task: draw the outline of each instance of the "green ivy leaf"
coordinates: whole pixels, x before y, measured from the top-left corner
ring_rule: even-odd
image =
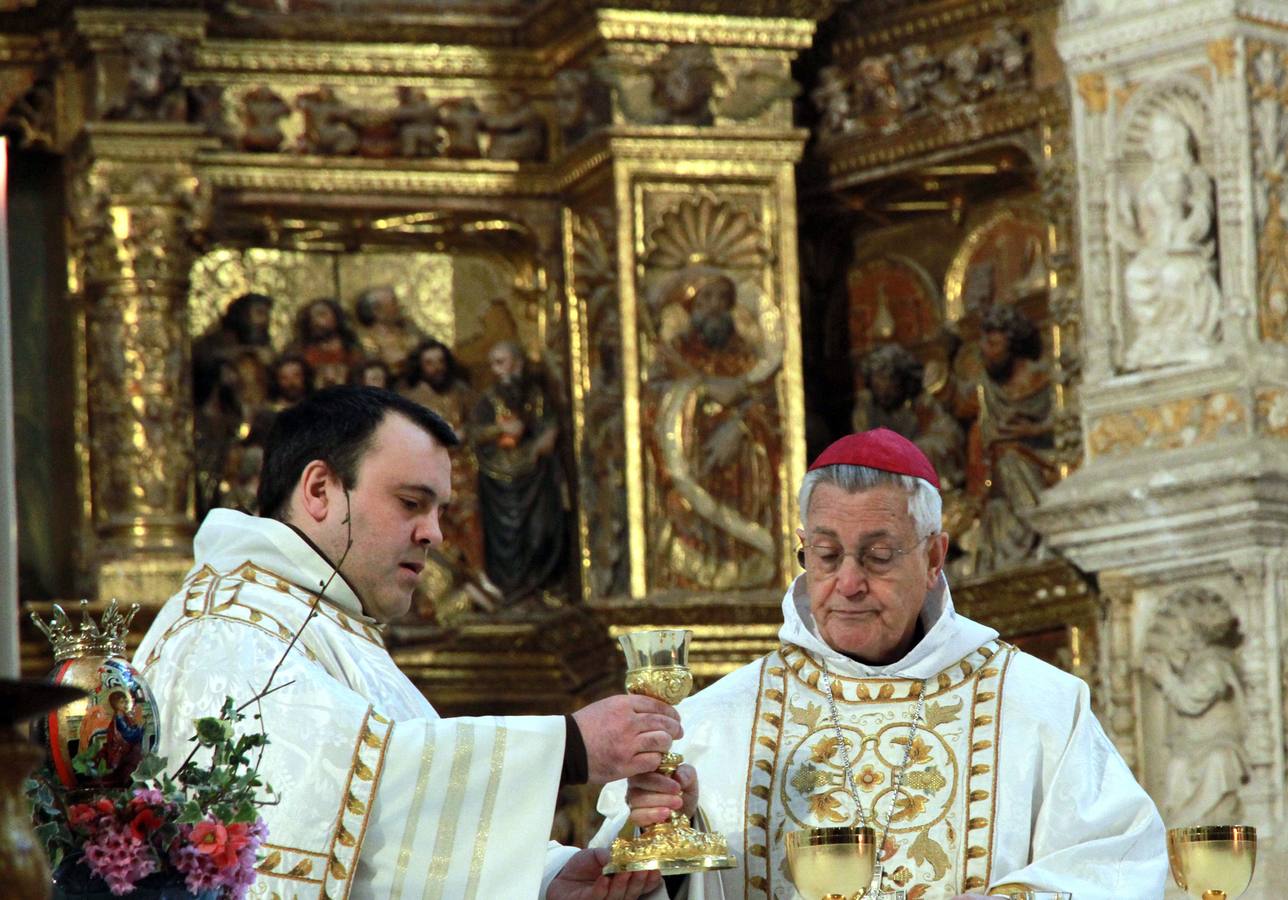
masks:
[[[215,747],[231,740],[233,734],[231,722],[213,717],[205,717],[195,720],[196,738],[201,745],[207,747]]]
[[[190,800],[181,807],[177,819],[180,824],[196,824],[202,821],[205,817],[202,809],[196,799]]]

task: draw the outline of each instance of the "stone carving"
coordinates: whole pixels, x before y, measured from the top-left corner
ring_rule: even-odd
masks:
[[[350,155],[355,153],[359,146],[359,134],[354,125],[355,111],[337,96],[333,88],[322,86],[313,91],[297,95],[296,105],[304,113],[304,130],[299,139],[300,152],[324,155]]]
[[[539,160],[545,155],[547,126],[544,118],[532,103],[528,94],[520,89],[512,88],[502,92],[499,109],[482,117],[483,126],[491,136],[487,154],[488,158],[527,161]]]
[[[290,108],[280,95],[267,86],[260,85],[243,95],[240,117],[242,128],[240,143],[241,149],[252,152],[274,152],[278,150],[285,138],[279,122],[290,114]]]
[[[1027,30],[1007,21],[996,22],[991,33],[978,35],[947,48],[934,49],[924,44],[907,45],[895,53],[874,54],[852,63],[835,63],[821,69],[819,83],[810,95],[821,115],[820,134],[824,139],[847,134],[889,133],[905,126],[910,116],[952,113],[960,107],[1029,87],[1032,52]]]
[[[138,121],[187,121],[187,95],[181,82],[185,56],[183,45],[177,37],[158,31],[127,31],[121,41],[128,56],[127,80],[124,99],[107,110],[106,118]]]
[[[1143,650],[1142,671],[1166,701],[1167,765],[1160,808],[1169,825],[1239,823],[1243,814],[1239,791],[1249,776],[1243,743],[1245,739],[1244,690],[1236,663],[1236,649],[1241,642],[1238,620],[1224,597],[1198,586],[1179,590],[1167,596],[1154,616]]]
[[[397,128],[400,154],[404,157],[410,158],[435,156],[438,151],[438,109],[427,97],[423,89],[401,86],[396,89],[397,103],[393,113],[393,121]]]
[[[1261,337],[1266,341],[1288,342],[1288,161],[1284,149],[1288,144],[1288,117],[1285,113],[1285,66],[1282,49],[1253,41],[1248,48],[1250,63],[1248,70],[1252,138],[1254,207],[1257,225],[1257,289]]]
[[[1124,183],[1118,198],[1117,221],[1110,219],[1116,238],[1130,257],[1123,271],[1124,369],[1133,370],[1209,359],[1219,335],[1221,298],[1216,276],[1213,181],[1197,160],[1194,133],[1178,113],[1160,108],[1151,114],[1144,148],[1149,158],[1148,174],[1133,191]]]
[[[874,349],[863,358],[860,369],[865,385],[858,393],[852,417],[852,426],[856,432],[878,427],[888,428],[915,442],[929,457],[939,475],[942,489],[946,491],[960,487],[963,481],[963,435],[959,425],[938,400],[926,390],[923,381],[924,366],[910,351],[898,345],[891,344]]]

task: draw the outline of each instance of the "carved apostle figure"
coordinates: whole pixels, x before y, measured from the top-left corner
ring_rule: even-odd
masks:
[[[482,124],[482,114],[474,100],[467,98],[455,98],[443,101],[439,108],[439,120],[444,133],[446,142],[442,152],[444,156],[456,158],[476,158],[480,157],[480,132]]]
[[[973,422],[968,440],[967,493],[978,508],[979,525],[977,537],[963,536],[968,543],[977,543],[973,570],[982,573],[1041,558],[1040,535],[1028,525],[1027,512],[1036,506],[1042,492],[1057,481],[1058,469],[1054,459],[1053,392],[1049,370],[1042,362],[1042,337],[1032,322],[1012,305],[991,305],[981,318],[978,352],[983,371],[959,384],[955,414]]]
[[[525,91],[511,87],[502,93],[500,109],[484,116],[483,125],[491,136],[487,158],[526,161],[538,160],[544,155],[546,143],[546,122]]]
[[[879,427],[888,428],[913,441],[930,459],[939,474],[942,489],[950,490],[961,485],[963,476],[962,458],[964,441],[960,426],[937,399],[926,391],[923,384],[924,365],[909,351],[898,345],[891,344],[874,349],[862,361],[861,372],[866,386],[858,394],[852,417],[853,430],[857,432]]]
[[[657,396],[651,422],[656,466],[663,475],[659,514],[651,521],[653,568],[676,587],[732,589],[765,586],[776,574],[772,529],[777,438],[769,383],[779,363],[766,357],[758,343],[755,323],[739,303],[737,285],[723,270],[694,265],[681,272],[667,285],[660,298],[660,324],[656,364],[650,382]]]
[[[408,158],[436,156],[438,146],[438,111],[436,105],[429,100],[422,89],[400,85],[396,90],[398,103],[393,112],[393,121],[397,128],[401,155]]]
[[[279,122],[290,114],[290,108],[280,95],[267,86],[260,85],[246,93],[242,99],[241,121],[243,126],[241,145],[243,150],[254,152],[276,152],[285,138]]]
[[[1123,274],[1127,335],[1123,364],[1130,370],[1208,359],[1218,334],[1221,297],[1216,277],[1212,179],[1195,158],[1193,134],[1183,120],[1172,112],[1160,111],[1151,118],[1146,149],[1150,158],[1150,171],[1133,195],[1121,196],[1116,236],[1131,255]]]
[[[840,66],[834,64],[823,67],[819,72],[819,83],[811,92],[810,97],[820,114],[820,127],[824,133],[834,135],[842,134],[855,128],[855,112],[849,78]]]
[[[1243,711],[1243,688],[1236,663],[1235,650],[1240,642],[1237,619],[1223,597],[1203,588],[1187,588],[1168,596],[1156,614],[1144,648],[1143,671],[1167,702],[1167,767],[1160,807],[1167,824],[1236,824],[1244,816],[1238,790],[1249,778],[1243,743],[1247,735]]]
[[[364,290],[355,301],[355,313],[360,326],[359,333],[360,346],[367,357],[385,364],[395,379],[403,377],[409,353],[426,337],[415,324],[406,316],[393,287],[388,285],[379,285]]]
[[[296,341],[291,350],[306,360],[313,373],[315,388],[320,388],[347,383],[351,367],[360,361],[362,357],[356,337],[343,310],[333,298],[317,298],[302,308],[296,319]]]
[[[568,546],[560,464],[556,454],[559,433],[554,398],[541,374],[527,361],[519,345],[507,341],[494,345],[487,358],[495,379],[475,407],[470,434],[476,450],[479,469],[478,494],[484,535],[485,565],[488,576],[510,606],[530,601],[558,603],[548,592],[556,588],[564,572]]]
[[[295,103],[304,112],[305,124],[304,132],[300,138],[302,152],[326,155],[352,155],[359,147],[359,135],[352,122],[353,110],[328,86],[322,86],[313,91],[299,95]]]
[[[142,121],[185,121],[187,116],[187,95],[182,83],[182,72],[184,57],[183,45],[177,37],[159,32],[130,30],[122,38],[122,43],[129,56],[125,99],[109,111],[108,118]]]
[[[554,105],[563,145],[569,148],[595,129],[609,120],[609,99],[607,87],[585,69],[565,69],[557,73],[554,80]]]

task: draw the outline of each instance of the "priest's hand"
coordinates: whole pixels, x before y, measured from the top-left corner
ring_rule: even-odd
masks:
[[[645,695],[616,695],[589,705],[573,714],[586,748],[590,783],[599,785],[653,770],[660,764],[662,756],[683,733],[677,712],[669,705]]]
[[[667,821],[672,811],[681,811],[692,819],[696,812],[698,801],[698,783],[695,769],[686,763],[677,768],[673,777],[656,772],[649,772],[629,778],[626,798],[630,811],[630,821],[637,826],[642,827]]]
[[[580,850],[572,856],[549,886],[546,893],[546,900],[633,900],[658,888],[661,882],[660,875],[656,872],[619,873],[612,876],[604,876],[601,871],[610,859],[608,848]]]

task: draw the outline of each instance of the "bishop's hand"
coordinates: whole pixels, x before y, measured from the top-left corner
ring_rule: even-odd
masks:
[[[602,875],[602,869],[609,863],[610,855],[606,848],[582,850],[572,856],[548,887],[545,900],[636,900],[641,896],[657,889],[661,881],[660,875],[656,872],[621,873],[611,876]]]
[[[679,716],[672,706],[644,695],[616,695],[589,705],[573,714],[586,747],[589,766],[589,784],[601,784],[655,770],[661,762],[662,756],[682,734]]]
[[[629,778],[626,800],[630,810],[630,821],[641,828],[667,821],[671,813],[677,811],[682,812],[692,820],[696,812],[699,792],[696,771],[691,765],[683,764],[676,769],[674,776],[668,776],[658,772],[649,772]]]

